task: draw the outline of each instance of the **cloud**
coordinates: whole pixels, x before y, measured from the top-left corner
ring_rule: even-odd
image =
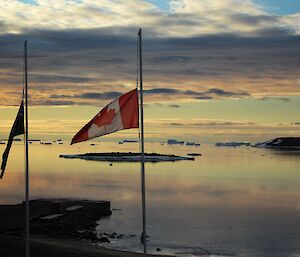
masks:
[[[122,92],[110,91],[112,92],[97,93],[99,92],[90,92],[79,94],[67,95],[61,94],[63,95],[50,95],[49,98],[56,99],[70,99],[70,98],[74,99],[78,99],[97,100],[109,100],[118,98],[121,94],[122,96]],[[69,102],[72,104],[72,101]]]
[[[268,28],[261,28],[253,31],[251,34],[256,36],[273,37],[280,37],[287,36],[293,34],[293,30],[288,28],[277,28],[272,27]]]
[[[189,96],[195,99],[211,99],[218,96],[219,97],[245,97],[250,96],[250,94],[246,92],[242,91],[236,92],[228,91],[222,90],[224,89],[213,88],[203,92],[190,90],[182,90],[167,88],[157,88],[153,89],[145,90],[145,94],[153,94],[174,95],[182,95]]]
[[[266,95],[300,94],[300,89],[294,85],[299,80],[298,73],[300,55],[299,51],[300,43],[299,37],[295,36],[269,38],[267,37],[247,38],[230,35],[215,35],[192,38],[153,38],[144,40],[144,66],[146,101],[153,101],[153,96],[159,96],[160,100],[170,100],[167,94],[178,95],[178,100],[193,99],[209,99],[217,97],[245,97],[262,93]],[[125,92],[135,87],[136,75],[136,39],[128,35],[107,35],[105,30],[69,30],[65,31],[33,31],[18,35],[0,35],[0,54],[1,58],[0,81],[0,93],[4,95],[14,90],[19,93],[22,82],[22,47],[24,37],[29,38],[29,64],[30,94],[45,98],[54,95],[77,95],[82,89],[86,93]],[[17,98],[9,94],[7,99],[1,99],[0,104],[15,104]],[[92,99],[92,95],[82,95],[82,98]]]
[[[279,22],[279,18],[278,16],[270,15],[251,15],[243,13],[244,14],[235,14],[231,16],[232,21],[248,25],[257,25],[267,23],[275,23]]]
[[[68,105],[76,105],[76,102],[72,101],[58,100],[47,100],[39,102],[39,105],[48,105],[52,106],[54,105],[58,106],[63,105],[61,106]]]
[[[172,122],[170,123],[169,124],[169,125],[174,126],[183,126],[183,123],[177,122]]]
[[[209,93],[214,94],[219,96],[228,97],[232,97],[236,96],[237,97],[250,96],[250,94],[246,92],[242,91],[240,92],[236,92],[226,91],[221,89],[215,88],[209,90],[205,93],[211,94]]]
[[[277,99],[284,102],[289,102],[292,100],[290,98],[284,97],[280,97],[278,98]],[[276,98],[275,97],[275,99],[276,99]]]
[[[171,104],[169,105],[168,106],[168,107],[173,108],[180,108],[180,105],[175,104]]]
[[[173,121],[171,122],[167,120],[162,120],[157,122],[161,123],[164,126],[176,126],[195,127],[244,127],[242,126],[249,127],[257,127],[258,124],[256,124],[252,122],[238,122],[234,121],[214,120],[197,120],[177,121]]]
[[[190,90],[182,90],[166,88],[156,88],[144,90],[144,94],[147,95],[153,96],[153,100],[161,96],[169,99],[178,100],[178,96],[182,98],[202,100],[206,100],[216,98],[236,97],[238,98],[251,96],[245,92],[232,92],[214,88],[207,91],[199,92],[194,91]],[[79,104],[83,104],[81,100],[94,100],[97,102],[100,100],[104,100],[106,101],[118,98],[118,97],[126,92],[108,91],[103,93],[93,92],[89,92],[78,94],[74,94],[64,95],[66,94],[58,95],[50,95],[49,98],[52,99],[59,99],[61,100],[54,101],[52,100],[44,102],[46,105],[58,103],[57,105],[61,105],[61,103],[65,103],[67,105]],[[176,104],[169,104],[168,106],[172,108],[180,108],[180,106]],[[81,101],[72,102],[74,101],[67,101],[64,99],[78,99]],[[162,104],[156,103],[157,106]],[[83,103],[86,104],[86,102]]]
[[[209,100],[213,98],[210,96],[198,96],[194,99],[201,100]]]
[[[275,100],[285,102],[290,102],[291,100],[290,98],[286,97],[261,97],[263,98],[258,98],[258,100],[262,101]]]
[[[78,95],[74,96],[75,98],[92,99],[104,99],[104,100],[117,98],[123,93],[119,92],[116,92],[112,91],[114,92],[97,93],[85,93]]]
[[[48,74],[44,75],[35,74],[31,74],[31,82],[40,83],[44,83],[42,84],[49,83],[53,83],[59,81],[62,83],[67,83],[65,82],[74,83],[84,83],[92,81],[92,79],[91,78],[72,76],[68,76]]]
[[[146,1],[140,0],[119,0],[113,1],[109,0],[97,1],[83,0],[79,1],[73,0],[61,0],[55,3],[49,0],[37,0],[33,5],[16,0],[10,0],[1,4],[1,33],[23,33],[30,28],[36,30],[47,30],[86,29],[105,29],[110,30],[112,34],[129,33],[135,33],[136,29],[143,24],[144,29],[154,35],[165,37],[192,37],[200,35],[209,34],[230,33],[240,35],[270,28],[287,28],[294,32],[298,32],[298,15],[282,16],[275,16],[267,12],[262,5],[257,4],[254,0],[225,0],[204,1],[194,0],[170,0],[170,10],[162,11],[154,5]],[[135,31],[130,29],[135,27]]]
[[[191,61],[192,57],[184,56],[161,56],[150,59],[152,60],[150,61],[155,64],[161,64],[178,63],[182,63],[186,62]]]
[[[178,94],[183,93],[179,90],[168,88],[156,88],[154,89],[149,89],[144,91],[145,94]]]
[[[8,94],[12,91],[20,92],[22,81],[23,40],[28,38],[30,93],[33,104],[38,104],[50,97],[58,101],[67,101],[68,96],[82,100],[77,104],[86,103],[95,104],[96,100],[106,99],[105,92],[126,92],[136,86],[136,57],[137,29],[143,24],[144,38],[143,43],[144,79],[146,102],[177,100],[207,100],[215,98],[235,98],[259,95],[269,96],[276,95],[300,95],[300,88],[295,86],[299,79],[300,18],[299,14],[287,16],[275,16],[253,1],[218,0],[214,1],[182,0],[171,1],[169,10],[162,11],[155,6],[144,1],[131,0],[101,1],[93,2],[88,0],[76,1],[63,0],[55,3],[49,0],[40,0],[33,4],[23,3],[16,0],[1,2],[0,37],[0,94],[4,96],[0,100],[0,105],[14,105],[18,100],[18,95]]]

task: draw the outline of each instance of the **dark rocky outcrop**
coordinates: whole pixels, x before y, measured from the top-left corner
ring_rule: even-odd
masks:
[[[255,147],[266,148],[285,149],[300,149],[300,137],[279,137],[281,138],[276,138],[272,140],[261,143],[257,143],[255,146]]]
[[[110,205],[109,201],[70,200],[61,199],[57,200],[34,200],[30,201],[30,233],[34,235],[42,235],[55,238],[78,239],[85,239],[94,242],[98,241],[96,231],[95,233],[96,221],[105,216],[111,215]],[[25,217],[25,203],[20,203],[22,204],[12,205],[0,206],[0,234],[20,236],[24,235]]]

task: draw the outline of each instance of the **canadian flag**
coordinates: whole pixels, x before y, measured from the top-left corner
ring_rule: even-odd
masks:
[[[80,142],[84,141],[100,136],[112,133],[121,130],[132,128],[139,128],[138,119],[138,93],[137,89],[135,89],[121,96],[117,99],[112,102],[105,107],[87,124],[74,136],[70,145]]]

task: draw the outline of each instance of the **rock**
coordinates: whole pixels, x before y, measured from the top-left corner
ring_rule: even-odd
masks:
[[[161,248],[156,248],[156,251],[161,251]]]
[[[300,137],[279,137],[281,138],[276,138],[272,140],[267,141],[262,143],[259,143],[255,144],[255,147],[266,148],[285,149],[299,149],[300,147]]]
[[[202,154],[198,153],[187,153],[188,156],[202,156]]]
[[[95,231],[86,231],[82,233],[79,235],[79,236],[84,239],[92,241],[97,241],[97,235],[93,232]]]
[[[99,240],[99,242],[104,243],[110,243],[110,240],[106,237],[102,236]]]
[[[110,238],[117,238],[117,233],[113,232],[110,236]]]
[[[106,201],[72,200],[74,199],[57,199],[53,200],[43,199],[38,200],[30,200],[30,207],[31,212],[30,221],[30,233],[37,236],[44,235],[59,239],[74,239],[87,240],[91,242],[99,242],[98,238],[104,237],[107,239],[101,239],[107,243],[109,235],[104,236],[102,232],[98,237],[95,232],[96,221],[103,217],[111,214],[110,206],[110,202]],[[23,219],[24,214],[25,202],[19,204],[6,206],[0,205],[0,234],[10,234],[14,236],[23,236],[24,226],[20,220]],[[64,213],[64,215],[54,219],[42,219],[40,218],[52,214],[53,211],[56,214]],[[74,206],[83,206],[75,210],[74,211]],[[14,215],[9,215],[9,213],[14,213]],[[8,218],[9,222],[2,222],[7,220]],[[73,211],[65,211],[71,209]],[[9,216],[12,216],[9,220]]]

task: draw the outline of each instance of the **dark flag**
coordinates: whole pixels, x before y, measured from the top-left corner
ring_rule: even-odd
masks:
[[[25,133],[24,126],[24,107],[23,100],[22,100],[18,113],[11,130],[7,144],[6,148],[2,156],[1,174],[0,176],[1,180],[4,174],[8,157],[13,140],[14,137]]]

